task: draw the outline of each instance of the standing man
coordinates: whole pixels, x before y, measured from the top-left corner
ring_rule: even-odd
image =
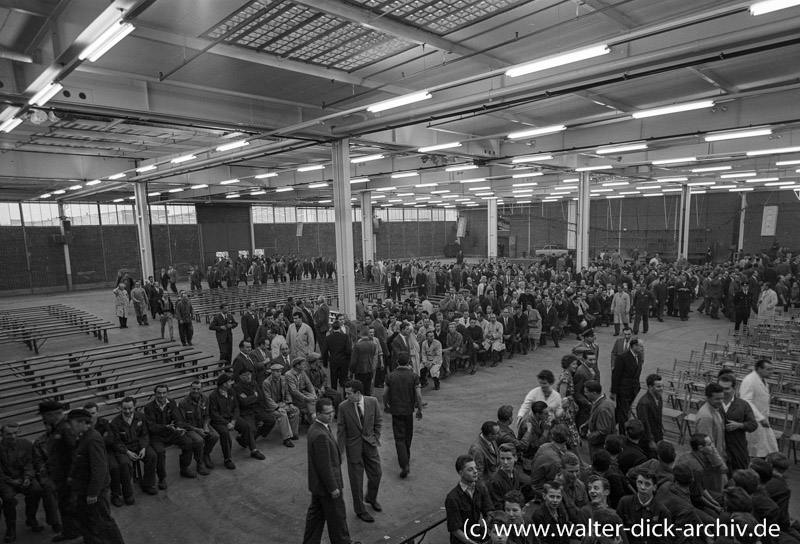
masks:
[[[624,425],[629,418],[632,404],[640,389],[640,377],[642,366],[639,361],[639,355],[645,348],[640,340],[633,338],[630,342],[630,349],[617,357],[612,373],[611,400],[616,402],[616,418],[620,433],[624,435]]]
[[[717,382],[723,388],[722,411],[725,423],[725,442],[727,458],[726,463],[731,472],[736,470],[749,468],[750,457],[748,451],[747,434],[756,431],[758,427],[753,411],[749,403],[736,396],[736,377],[731,371],[720,375]]]
[[[655,306],[656,302],[655,298],[651,292],[646,287],[644,283],[639,283],[638,288],[633,298],[633,306],[635,313],[633,329],[633,335],[638,334],[640,321],[643,327],[642,331],[645,335],[649,329],[649,323],[648,319],[651,307]]]
[[[739,391],[740,398],[748,402],[759,425],[750,437],[749,444],[749,457],[765,457],[770,453],[779,451],[775,435],[769,423],[770,407],[770,395],[768,387],[764,381],[772,375],[772,363],[765,359],[760,359],[755,364],[755,369],[742,380]]]
[[[724,418],[720,410],[722,405],[723,397],[723,389],[718,383],[710,383],[705,388],[705,393],[706,401],[698,410],[695,428],[697,433],[701,433],[708,436],[723,459],[724,460],[726,456]]]
[[[176,305],[176,315],[178,323],[178,327],[179,335],[182,345],[192,345],[193,331],[193,307],[189,299],[189,295],[184,291],[180,291],[180,299]]]
[[[328,332],[330,328],[330,309],[323,296],[319,296],[317,300],[317,306],[314,312],[313,317],[314,325],[317,332],[317,341],[319,345],[320,354],[325,352],[325,343]]]
[[[309,427],[308,440],[308,487],[312,497],[307,513],[303,544],[320,544],[326,522],[331,544],[352,544],[346,518],[346,509],[342,494],[343,490],[343,478],[341,472],[341,460],[339,447],[331,432],[330,427],[335,411],[330,399],[322,398],[316,404],[317,420]]]
[[[84,409],[76,409],[69,412],[68,417],[73,433],[78,437],[68,481],[71,489],[77,496],[77,519],[85,544],[124,544],[124,540],[110,511],[110,479],[104,440],[92,427],[92,415]]]
[[[136,317],[139,325],[148,325],[147,316],[147,312],[149,308],[149,302],[147,293],[139,281],[135,281],[134,288],[130,291],[130,296],[133,303]]]
[[[657,374],[652,374],[647,376],[646,380],[647,392],[639,401],[637,405],[637,419],[643,423],[644,431],[640,443],[650,459],[656,459],[656,444],[663,439],[663,422],[662,418],[663,408],[662,396],[663,388],[662,378]]]
[[[631,303],[629,294],[627,293],[628,283],[623,283],[622,288],[613,295],[611,306],[611,311],[613,315],[614,328],[615,328],[614,336],[619,336],[620,328],[621,323],[626,328],[628,328]]]
[[[215,331],[220,353],[220,360],[227,362],[226,366],[230,365],[232,360],[233,338],[232,330],[238,326],[238,322],[234,319],[233,315],[228,313],[227,308],[227,304],[224,303],[220,305],[220,313],[215,316],[211,322],[209,329]]]
[[[445,506],[447,518],[447,528],[450,535],[449,544],[466,544],[482,542],[480,534],[484,525],[482,521],[492,508],[491,498],[485,486],[478,482],[479,475],[474,459],[468,455],[461,455],[456,460],[455,467],[460,477],[459,483],[447,494],[445,501]],[[478,531],[472,532],[472,527],[482,527]],[[469,534],[465,533],[465,528]]]
[[[735,330],[740,330],[740,326],[742,323],[747,326],[753,303],[753,295],[749,288],[749,283],[746,279],[741,282],[741,289],[734,295],[735,323]]]
[[[416,419],[422,419],[422,402],[420,380],[410,367],[410,358],[407,353],[402,353],[397,357],[398,368],[386,377],[386,388],[384,394],[384,411],[392,414],[392,427],[398,460],[401,469],[400,478],[406,478],[410,472],[410,451],[413,435],[414,409],[416,405]]]
[[[297,311],[292,314],[294,323],[288,327],[287,336],[287,341],[290,347],[290,354],[292,359],[300,357],[305,358],[310,353],[314,351],[315,341],[313,331],[310,326],[303,321],[303,312]]]
[[[585,430],[581,433],[586,435],[588,444],[590,460],[596,451],[604,449],[605,441],[607,437],[615,434],[615,408],[614,404],[606,395],[602,393],[602,387],[599,381],[592,380],[584,383],[584,393],[588,400],[592,403],[590,415]]]
[[[253,313],[253,306],[252,302],[247,302],[246,304],[244,313],[242,314],[241,321],[243,336],[244,339],[248,339],[252,343],[255,339],[259,326],[258,316]]]
[[[347,380],[348,366],[351,361],[352,346],[347,331],[342,329],[341,323],[337,320],[332,324],[332,328],[328,336],[325,341],[325,349],[321,352],[324,367],[330,365],[330,377],[332,389],[338,390],[339,386],[343,387]]]
[[[675,285],[675,301],[676,301],[681,321],[685,321],[688,320],[688,315],[692,294],[692,290],[688,282],[688,277],[683,273]]]
[[[615,341],[611,351],[610,367],[613,373],[614,366],[618,356],[630,350],[630,342],[632,338],[632,333],[629,327],[625,327],[622,332],[623,337],[616,340]]]
[[[366,511],[364,502],[369,503],[377,513],[383,510],[377,499],[382,474],[379,450],[382,425],[382,418],[377,399],[371,396],[365,396],[362,392],[362,383],[357,379],[349,381],[345,384],[345,392],[347,399],[339,405],[337,439],[340,451],[346,451],[349,478],[355,511],[358,518],[366,522],[374,522],[374,518]],[[365,471],[367,476],[367,493],[364,497],[363,480]]]
[[[361,332],[361,338],[354,346],[352,352],[348,375],[356,380],[360,381],[362,385],[362,390],[367,396],[371,396],[373,380],[376,368],[375,364],[378,346],[369,335],[369,331],[368,327],[364,326]]]

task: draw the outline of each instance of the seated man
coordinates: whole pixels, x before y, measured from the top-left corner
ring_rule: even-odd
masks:
[[[266,402],[260,387],[253,380],[253,371],[248,368],[243,368],[234,387],[235,394],[239,402],[240,416],[246,422],[256,435],[263,437],[267,437],[276,424],[275,418],[267,411]],[[245,440],[241,435],[237,440],[244,447]]]
[[[5,538],[5,542],[13,542],[16,538],[16,510],[17,502],[16,495],[22,493],[25,497],[26,524],[34,532],[40,532],[44,529],[39,523],[36,516],[42,495],[42,488],[36,479],[33,464],[33,444],[28,440],[18,438],[19,424],[7,424],[2,427],[2,442],[0,442],[0,495],[3,505],[3,512],[6,517],[7,532]]]
[[[120,405],[120,412],[110,423],[114,438],[114,455],[119,465],[122,493],[124,497],[133,497],[132,480],[132,462],[144,461],[144,470],[140,484],[144,492],[151,495],[157,495],[156,482],[156,470],[157,460],[156,453],[150,445],[150,438],[146,422],[143,415],[135,410],[136,400],[132,397],[125,397]]]
[[[87,411],[91,416],[94,430],[103,438],[106,448],[106,454],[110,478],[111,504],[116,507],[120,507],[124,504],[129,505],[135,504],[135,499],[132,494],[124,496],[122,492],[122,484],[120,466],[115,454],[115,439],[113,430],[111,427],[111,422],[105,418],[98,417],[99,406],[93,402],[86,403],[83,409]],[[127,490],[132,493],[132,489]]]
[[[621,498],[617,507],[617,512],[627,530],[637,524],[640,528],[643,524],[649,530],[644,535],[650,534],[649,527],[660,525],[671,520],[670,512],[655,497],[655,477],[653,473],[645,471],[640,471],[637,476],[636,485],[637,492],[632,495],[627,495]],[[640,532],[638,536],[634,532],[630,532],[629,537],[630,544],[644,544],[658,541],[654,537],[643,536]]]
[[[287,384],[294,404],[300,411],[302,417],[306,418],[309,425],[313,424],[316,419],[315,410],[315,405],[318,398],[315,390],[306,372],[307,365],[305,357],[297,357],[292,362],[292,367],[284,376]]]
[[[154,390],[155,399],[144,406],[144,413],[150,435],[150,445],[156,453],[157,459],[156,469],[159,489],[167,489],[166,472],[166,447],[173,445],[178,446],[181,451],[179,462],[181,476],[187,478],[194,478],[198,475],[190,466],[193,454],[192,441],[186,434],[186,430],[177,426],[177,404],[167,396],[169,391],[167,384],[158,384]],[[209,474],[203,466],[201,474]]]
[[[550,526],[554,527],[559,524],[582,524],[583,515],[574,506],[563,501],[562,486],[558,481],[547,481],[543,487],[543,500],[541,505],[535,510],[531,516],[532,523],[542,526]],[[556,531],[552,531],[551,533],[538,539],[541,544],[568,544],[570,540],[568,536],[562,535]]]
[[[211,425],[219,434],[224,458],[224,466],[231,471],[236,469],[231,457],[232,441],[230,433],[235,430],[241,434],[239,444],[250,449],[251,457],[260,460],[265,460],[264,455],[255,448],[255,438],[253,429],[240,415],[239,403],[233,390],[233,377],[229,374],[223,373],[216,380],[217,389],[209,395],[209,413]]]
[[[294,406],[286,379],[282,374],[284,366],[280,363],[274,363],[270,368],[270,376],[263,381],[262,388],[266,404],[267,410],[276,421],[280,428],[284,446],[289,447],[294,447],[293,440],[299,440],[299,410]]]
[[[208,397],[202,393],[202,382],[195,380],[190,385],[190,392],[178,405],[178,426],[185,429],[188,437],[192,440],[194,457],[199,469],[201,463],[208,470],[213,469],[215,466],[210,457],[211,452],[219,441],[219,434],[210,426],[210,418]]]
[[[608,524],[618,528],[619,532],[623,539],[623,542],[628,542],[622,529],[622,521],[614,509],[609,505],[610,489],[610,482],[605,478],[598,475],[592,475],[588,480],[587,490],[588,489],[589,504],[580,508],[585,520],[589,520],[603,524]]]
[[[343,400],[343,396],[341,392],[327,385],[327,376],[320,362],[320,355],[313,352],[307,355],[308,367],[306,372],[318,398],[328,398],[332,400],[334,408],[338,411],[338,407]]]

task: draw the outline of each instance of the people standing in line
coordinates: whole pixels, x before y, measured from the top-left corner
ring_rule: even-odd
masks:
[[[127,328],[127,319],[129,310],[130,296],[124,283],[119,283],[117,288],[112,291],[115,296],[115,311],[118,318],[120,328]]]
[[[406,353],[400,353],[397,359],[398,368],[387,376],[384,395],[384,411],[392,415],[392,426],[398,462],[401,468],[400,478],[406,478],[410,472],[411,443],[413,438],[414,411],[416,407],[416,419],[422,419],[422,401],[420,380],[410,367],[410,356]]]
[[[220,305],[220,313],[215,316],[210,324],[209,329],[215,331],[220,353],[220,360],[226,362],[226,366],[230,365],[232,361],[233,339],[232,330],[238,326],[238,322],[234,318],[227,310],[227,304],[224,303]]]

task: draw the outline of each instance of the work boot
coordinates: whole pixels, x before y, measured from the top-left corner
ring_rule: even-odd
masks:
[[[207,469],[202,461],[198,461],[196,464],[196,472],[201,475],[209,475],[210,471]]]
[[[213,462],[210,457],[210,455],[206,455],[203,459],[203,464],[206,468],[210,470],[215,468],[215,464]]]

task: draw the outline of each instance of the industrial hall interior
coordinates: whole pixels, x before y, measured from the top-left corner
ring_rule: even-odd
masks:
[[[800,0],[0,0],[0,537],[4,543],[100,543],[508,544],[800,544],[800,114]]]

